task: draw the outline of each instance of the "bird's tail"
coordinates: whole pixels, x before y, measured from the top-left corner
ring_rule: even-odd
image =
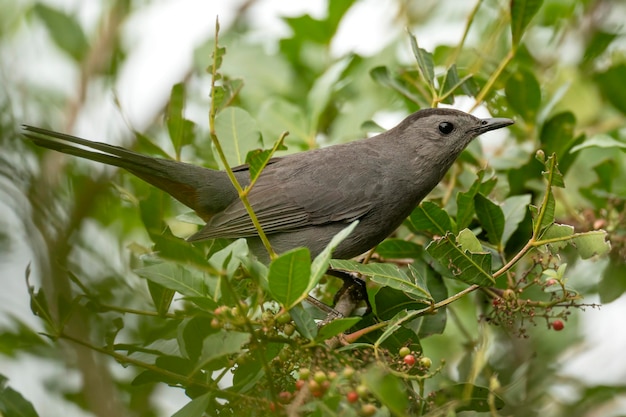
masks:
[[[147,156],[116,146],[84,139],[70,135],[32,126],[24,125],[26,133],[22,134],[38,146],[125,169],[138,177],[168,193],[181,202],[196,211],[205,221],[215,213],[223,210],[225,202],[229,200],[226,195],[218,196],[234,191],[226,176],[221,172],[177,161]]]

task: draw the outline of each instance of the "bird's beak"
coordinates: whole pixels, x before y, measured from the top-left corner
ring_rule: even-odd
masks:
[[[498,129],[514,124],[514,120],[506,118],[485,118],[487,119],[482,119],[480,125],[473,130],[479,135],[486,132]]]

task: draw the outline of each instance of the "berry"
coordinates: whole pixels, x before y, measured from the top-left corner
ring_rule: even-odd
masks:
[[[345,367],[342,373],[345,378],[351,378],[355,373],[355,372],[354,368],[350,367]]]
[[[327,376],[325,372],[323,371],[318,371],[314,374],[313,378],[315,381],[321,384],[327,380]]]
[[[289,313],[285,312],[278,315],[276,319],[279,324],[286,324],[290,322],[291,321],[291,317]]]
[[[213,319],[212,317],[210,324],[211,328],[216,329],[220,329],[222,328],[222,324],[220,320],[214,317]]]
[[[551,323],[552,328],[556,331],[560,331],[564,329],[564,323],[560,320],[556,320]]]
[[[359,398],[359,394],[355,391],[351,391],[347,393],[346,398],[349,403],[353,403],[357,402]]]
[[[294,325],[290,324],[285,324],[284,328],[283,326],[283,331],[286,336],[292,336],[295,332],[296,329]]]
[[[511,300],[515,299],[516,295],[514,290],[510,289],[507,289],[503,291],[502,296],[505,300]]]
[[[278,396],[278,400],[283,404],[288,404],[292,397],[292,395],[290,392],[286,391],[281,391]]]
[[[546,286],[551,286],[556,285],[558,281],[554,279],[548,279],[546,282]]]
[[[302,387],[307,383],[304,380],[300,379],[295,382],[295,387],[298,391],[302,389]]]
[[[429,368],[432,366],[432,361],[430,358],[426,357],[422,357],[419,361],[420,366],[421,366],[428,369]]]
[[[404,357],[410,354],[411,352],[409,348],[405,346],[406,347],[402,347],[399,351],[399,355],[403,357]]]
[[[368,395],[369,391],[367,387],[366,386],[361,384],[356,387],[356,391],[359,395],[360,397],[364,397]]]
[[[312,393],[319,392],[317,391],[321,392],[322,391],[322,387],[317,381],[313,380],[309,380],[308,383],[309,388]]]
[[[409,354],[409,355],[404,356],[403,360],[405,364],[411,367],[416,363],[416,359],[414,355]]]
[[[360,411],[360,415],[364,416],[365,417],[370,417],[376,414],[377,410],[376,406],[368,403],[369,404],[363,404]]]
[[[310,369],[306,368],[300,368],[299,373],[299,378],[302,380],[307,380],[310,376]]]

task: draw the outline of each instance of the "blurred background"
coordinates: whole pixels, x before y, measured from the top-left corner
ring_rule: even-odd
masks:
[[[79,180],[67,180],[66,157],[34,151],[17,136],[22,123],[46,127],[98,141],[128,145],[136,132],[145,132],[169,150],[163,131],[163,117],[174,83],[187,82],[186,118],[196,123],[200,147],[207,146],[210,80],[204,70],[209,65],[217,15],[221,26],[221,45],[227,48],[222,71],[232,78],[243,78],[242,105],[258,120],[268,146],[282,129],[293,132],[286,142],[295,151],[309,140],[288,127],[264,125],[267,100],[287,100],[294,104],[306,97],[313,78],[347,57],[363,69],[344,81],[349,91],[332,122],[312,136],[317,145],[357,139],[366,133],[360,126],[369,119],[388,129],[412,110],[392,92],[371,81],[368,70],[382,64],[390,68],[413,64],[406,28],[410,30],[428,52],[461,41],[470,15],[478,10],[466,42],[492,69],[502,57],[508,1],[404,0],[363,0],[354,2],[327,41],[318,41],[314,21],[326,19],[328,4],[322,0],[153,0],[50,0],[46,1],[0,0],[0,126],[1,131],[0,240],[0,374],[7,378],[6,384],[32,403],[39,416],[101,416],[82,387],[100,387],[103,401],[145,404],[128,415],[170,416],[190,400],[181,391],[159,384],[143,391],[143,399],[127,385],[136,372],[111,361],[91,358],[85,362],[65,344],[55,345],[35,335],[45,328],[31,312],[24,276],[29,273],[32,284],[46,286],[47,269],[56,253],[69,254],[101,287],[128,286],[140,298],[149,298],[139,282],[121,282],[130,270],[129,245],[150,243],[146,235],[116,221],[115,216],[131,215],[132,207],[113,209],[114,194],[89,206],[101,220],[88,219],[71,229],[64,246],[50,247],[46,232],[58,238],[58,225],[72,219],[67,206],[82,207],[70,197],[85,187],[104,187],[114,171],[86,162],[78,162]],[[535,122],[518,120],[517,141],[494,134],[480,140],[489,164],[500,170],[515,167],[515,160],[532,153],[537,126],[551,113],[567,110],[576,117],[576,128],[589,134],[609,134],[617,142],[589,150],[565,179],[573,188],[587,186],[596,181],[590,165],[609,157],[617,167],[614,176],[622,179],[626,133],[624,118],[626,103],[626,39],[623,26],[626,21],[626,3],[619,0],[546,0],[528,33],[519,57],[536,76],[542,91]],[[606,303],[601,307],[575,311],[563,332],[557,334],[541,326],[527,339],[513,340],[516,336],[496,335],[517,347],[511,351],[494,342],[489,353],[494,362],[513,352],[520,355],[518,395],[520,399],[537,390],[550,397],[537,407],[547,415],[615,416],[626,415],[626,332],[622,331],[626,311],[624,254],[574,263],[569,271],[570,284],[585,295],[584,303]],[[425,344],[425,350],[442,348],[451,373],[463,362],[462,351],[454,353],[455,325],[443,337]],[[471,329],[479,325],[470,300],[462,300],[458,311]],[[559,196],[583,216],[594,207],[564,192]],[[461,96],[451,106],[468,111],[475,102]],[[604,199],[626,197],[624,182]],[[186,160],[202,160],[202,148],[182,156]],[[99,370],[90,377],[103,380],[88,384],[88,362]],[[496,32],[502,36],[487,46],[484,34]],[[545,367],[531,379],[522,377],[530,368]],[[612,280],[603,282],[605,269],[613,267]],[[484,117],[491,110],[483,105],[475,113]],[[606,207],[606,217],[616,214]]]

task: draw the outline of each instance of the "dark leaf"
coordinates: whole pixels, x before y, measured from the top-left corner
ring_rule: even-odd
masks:
[[[498,248],[502,242],[502,236],[505,225],[505,220],[502,208],[481,194],[477,194],[475,197],[476,214],[483,228],[486,232],[490,242]]]
[[[452,221],[447,212],[437,205],[429,201],[424,201],[413,211],[408,219],[408,225],[416,233],[430,232],[434,235],[443,235],[447,232],[453,230]]]
[[[38,415],[31,403],[27,400],[18,392],[9,387],[7,383],[8,379],[4,375],[0,374],[0,415],[8,417],[37,417]]]
[[[539,83],[533,73],[525,69],[521,69],[512,73],[506,83],[505,90],[507,99],[512,108],[526,120],[531,123],[534,121],[541,102],[541,91]]]
[[[406,415],[409,404],[409,399],[401,380],[389,373],[381,367],[377,366],[372,366],[367,370],[363,376],[363,382],[369,390],[383,405],[387,406],[393,415],[401,416]]]
[[[505,404],[501,398],[487,388],[465,383],[463,384],[458,384],[436,391],[433,398],[434,404],[438,406],[447,404],[451,401],[461,403],[454,408],[458,412],[465,411],[488,412],[490,411],[489,401],[491,396],[497,409],[501,409]]]
[[[278,258],[274,259],[270,265],[268,278],[270,291],[273,297],[287,309],[291,308],[300,300],[307,289],[311,272],[311,266],[310,253],[307,248],[298,248],[281,254]]]
[[[89,46],[86,36],[77,20],[73,17],[59,11],[42,3],[37,3],[34,7],[34,11],[44,22],[52,38],[58,47],[69,55],[77,62],[82,62],[88,52]]]
[[[543,3],[543,0],[511,0],[510,6],[511,12],[511,26],[513,47],[517,48],[528,25]]]

